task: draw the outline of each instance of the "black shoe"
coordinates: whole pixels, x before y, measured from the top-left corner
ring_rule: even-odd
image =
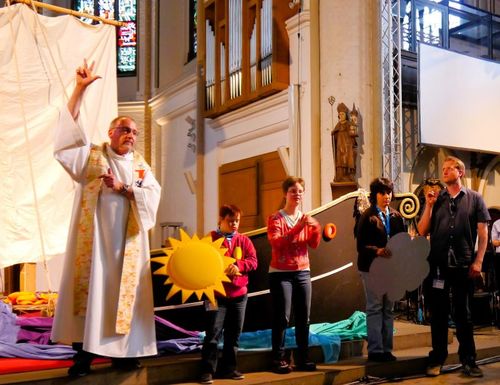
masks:
[[[127,357],[125,358],[112,358],[112,366],[114,369],[126,371],[130,371],[139,369],[141,366],[140,362],[137,358],[133,358]]]
[[[466,363],[462,365],[462,370],[465,375],[471,377],[483,377],[483,373],[482,370],[478,367],[476,363]]]
[[[392,362],[397,360],[397,356],[396,358],[391,352],[384,352],[383,355],[385,362]]]
[[[76,360],[74,364],[68,369],[68,375],[75,378],[78,377],[82,377],[88,375],[91,371],[91,366],[90,368],[91,361],[85,360]]]
[[[369,361],[378,362],[387,362],[387,359],[384,353],[369,353],[368,355],[368,359]]]
[[[273,372],[277,373],[278,374],[287,374],[291,372],[292,370],[290,366],[286,360],[278,360],[273,362],[273,369],[272,367]]]
[[[316,364],[313,362],[307,361],[305,362],[296,364],[295,369],[298,371],[315,371],[316,369]]]
[[[68,375],[71,377],[81,377],[85,376],[91,372],[91,364],[96,355],[92,353],[84,350],[83,349],[83,343],[73,343],[72,346],[76,353],[73,357],[74,364],[68,369]]]
[[[213,378],[211,373],[203,373],[200,378],[200,384],[212,384],[213,382]]]
[[[224,379],[241,380],[245,378],[245,377],[242,373],[237,370],[235,370],[233,371],[227,372],[222,374],[220,377],[220,378]]]

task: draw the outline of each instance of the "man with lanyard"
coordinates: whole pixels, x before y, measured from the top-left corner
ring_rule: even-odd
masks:
[[[438,195],[432,189],[427,193],[425,209],[418,224],[419,234],[423,236],[430,234],[431,250],[428,259],[430,266],[430,272],[425,282],[427,293],[427,302],[430,306],[431,318],[432,350],[429,354],[429,360],[426,372],[429,376],[438,376],[448,354],[447,348],[448,322],[450,310],[449,292],[451,291],[457,337],[459,344],[459,355],[465,376],[480,377],[484,374],[475,362],[476,355],[470,309],[474,291],[474,280],[480,276],[482,264],[488,240],[488,230],[487,223],[491,218],[480,194],[462,186],[461,179],[465,173],[464,163],[458,158],[450,156],[445,159],[442,169],[442,179],[446,186]],[[479,238],[476,256],[474,257],[475,238]]]

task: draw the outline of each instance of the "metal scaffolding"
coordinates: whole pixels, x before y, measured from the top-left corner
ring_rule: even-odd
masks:
[[[381,58],[382,64],[381,68],[382,88],[382,146],[383,176],[389,178],[393,181],[395,192],[402,192],[402,186],[402,87],[401,64],[401,45],[400,8],[400,0],[380,0],[381,32]]]

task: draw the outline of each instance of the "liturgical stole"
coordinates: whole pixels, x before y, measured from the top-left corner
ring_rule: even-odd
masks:
[[[98,177],[108,172],[109,164],[107,158],[106,148],[107,144],[105,143],[101,146],[92,145],[90,152],[83,189],[77,239],[74,284],[74,314],[80,316],[86,316],[90,278],[94,233],[94,215],[102,183],[102,179]],[[136,271],[137,257],[142,252],[139,225],[135,216],[132,203],[128,214],[122,273],[121,277],[115,330],[117,334],[129,334],[135,299],[135,293],[139,278]],[[133,156],[133,170],[142,170],[146,167],[146,163],[140,154],[134,151]],[[139,173],[141,178],[145,171]]]

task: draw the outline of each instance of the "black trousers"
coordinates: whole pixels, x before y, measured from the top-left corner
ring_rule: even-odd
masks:
[[[431,271],[424,284],[426,291],[426,301],[430,310],[431,320],[432,350],[429,354],[429,364],[434,365],[442,365],[446,359],[448,354],[447,345],[449,316],[451,312],[454,321],[456,325],[456,334],[459,344],[458,354],[462,363],[474,363],[476,358],[476,352],[473,334],[473,327],[470,309],[473,297],[474,289],[474,282],[468,275],[468,268],[440,268],[440,279],[444,279],[445,283],[443,290],[432,286],[434,281],[437,277],[437,266],[431,266]],[[451,295],[451,305],[450,302],[450,293]]]
[[[214,374],[217,371],[223,374],[233,372],[237,367],[237,355],[240,335],[243,327],[247,300],[247,294],[233,298],[218,297],[218,310],[206,311],[206,334],[202,349],[202,372]],[[218,366],[218,344],[223,335],[224,340],[221,363]]]
[[[293,304],[295,323],[295,335],[297,347],[297,356],[294,357],[296,363],[305,363],[308,359],[309,328],[310,322],[311,296],[311,284],[310,271],[293,271],[289,272],[274,272],[269,274],[270,290],[272,301],[273,311],[272,320],[272,347],[274,360],[281,360],[285,359],[285,340],[286,330],[289,324]]]

